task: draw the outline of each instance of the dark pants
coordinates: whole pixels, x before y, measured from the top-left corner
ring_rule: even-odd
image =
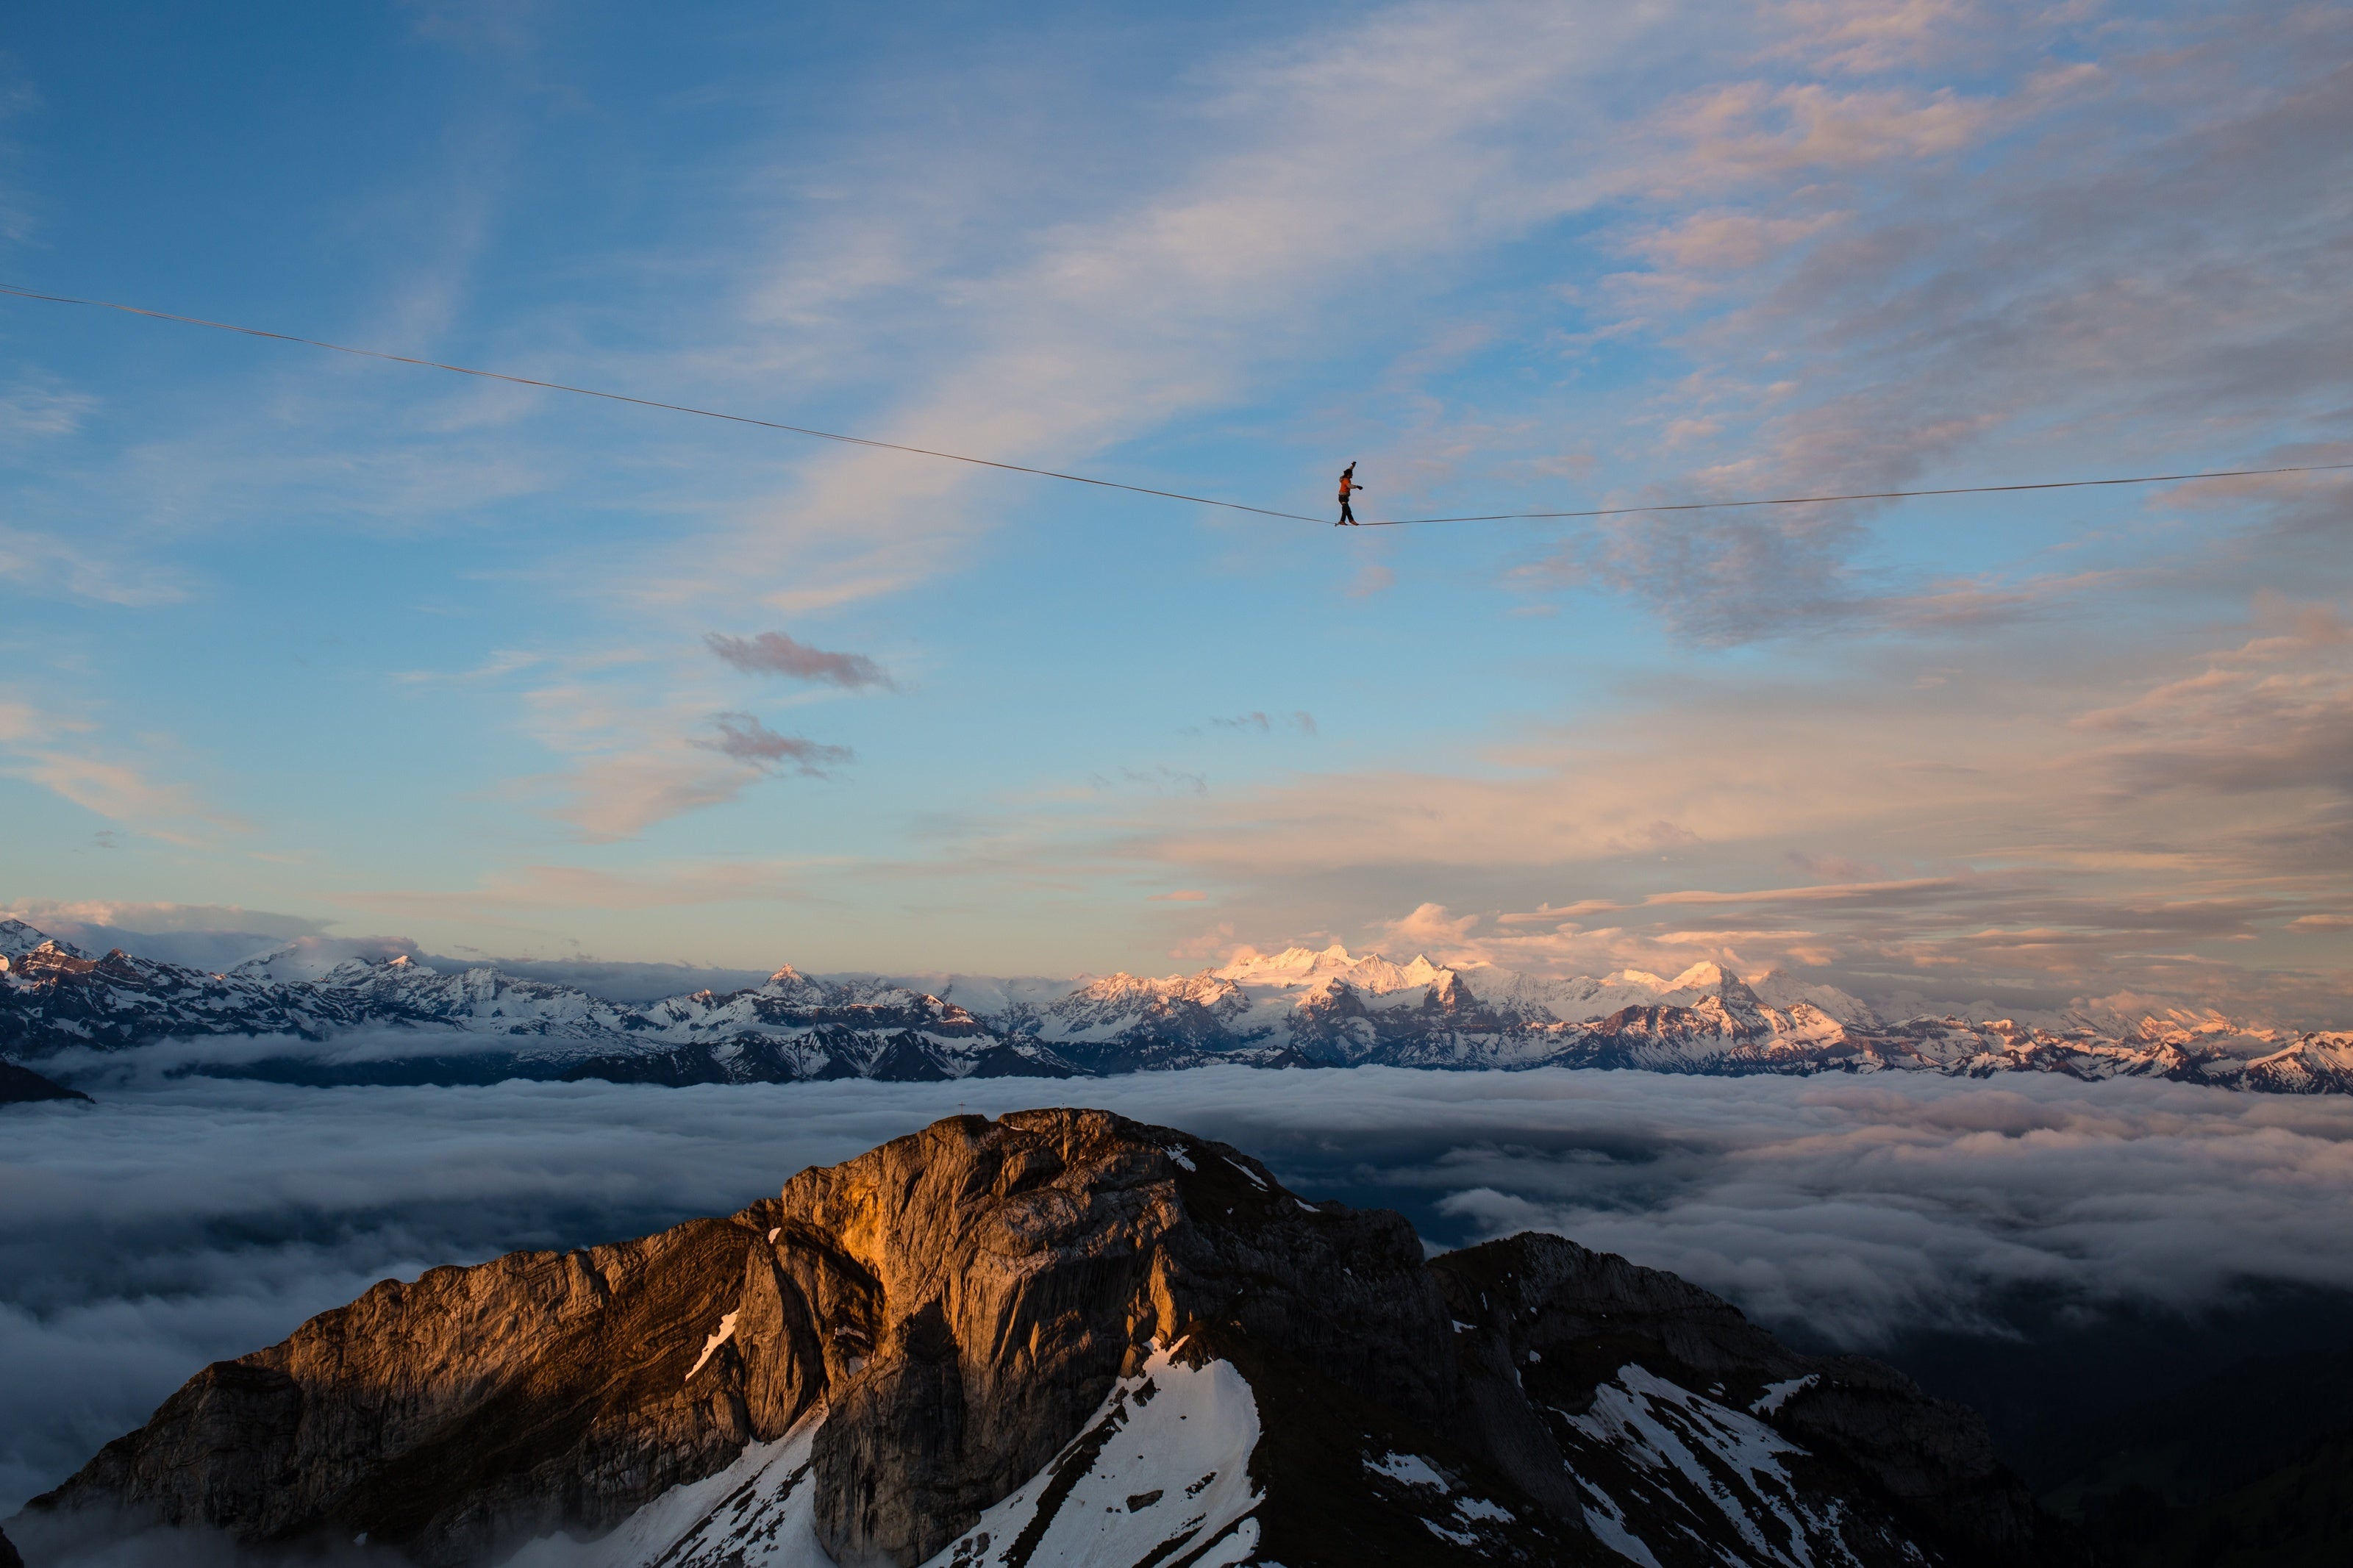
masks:
[[[1351,525],[1356,524],[1350,503],[1346,498],[1343,498],[1340,502],[1341,510],[1339,522]]]

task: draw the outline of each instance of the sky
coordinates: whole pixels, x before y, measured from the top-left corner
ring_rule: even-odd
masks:
[[[260,5],[217,10],[100,3],[12,10],[0,54],[0,281],[1316,517],[1303,522],[1027,477],[58,304],[0,300],[0,904],[28,918],[152,931],[404,936],[440,953],[844,970],[1160,973],[1300,942],[1548,973],[1789,968],[1873,996],[1999,1012],[2122,996],[2308,1026],[2353,1022],[2353,474],[1802,507],[1334,531],[1333,476],[1356,460],[1367,520],[2353,462],[2353,15],[2339,6],[1936,1],[1232,6]]]

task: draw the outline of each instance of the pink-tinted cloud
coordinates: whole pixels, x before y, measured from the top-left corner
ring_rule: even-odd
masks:
[[[765,770],[784,769],[807,776],[823,777],[825,768],[853,760],[849,748],[818,742],[805,737],[782,734],[766,728],[754,714],[732,712],[716,715],[712,721],[719,733],[715,738],[696,738],[691,743]]]
[[[1209,721],[1213,727],[1266,735],[1281,731],[1303,736],[1312,737],[1318,733],[1318,725],[1313,715],[1303,710],[1271,715],[1265,710],[1253,710],[1245,714],[1213,718]]]
[[[853,689],[875,687],[895,689],[895,682],[874,660],[865,655],[823,650],[801,643],[779,632],[764,632],[749,638],[712,632],[706,636],[707,645],[721,660],[745,673],[778,675],[828,683]]]
[[[180,775],[187,764],[161,737],[147,737],[134,749],[108,744],[99,738],[99,726],[88,718],[48,711],[24,702],[0,702],[0,775],[24,779],[78,806],[155,839],[189,847],[209,844],[225,833],[252,833],[253,824],[212,804],[195,784]]]

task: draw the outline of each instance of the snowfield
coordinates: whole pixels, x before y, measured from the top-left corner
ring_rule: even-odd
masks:
[[[813,1442],[824,1417],[821,1409],[774,1442],[749,1444],[733,1465],[713,1476],[664,1493],[605,1536],[585,1543],[561,1535],[533,1541],[508,1560],[508,1568],[836,1568],[817,1540],[814,1519],[814,1487],[808,1484]]]
[[[1182,1559],[1201,1568],[1234,1568],[1255,1552],[1260,1533],[1251,1511],[1261,1500],[1248,1472],[1260,1436],[1259,1410],[1249,1384],[1229,1363],[1214,1359],[1194,1367],[1178,1359],[1181,1343],[1155,1352],[1135,1376],[1121,1379],[1077,1438],[1015,1495],[990,1509],[964,1537],[926,1562],[923,1568],[978,1568],[1023,1562],[1082,1568],[1116,1568]]]

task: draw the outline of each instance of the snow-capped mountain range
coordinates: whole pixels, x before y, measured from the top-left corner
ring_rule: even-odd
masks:
[[[216,973],[114,952],[94,958],[16,921],[0,921],[0,1056],[70,1074],[121,1051],[172,1045],[177,1068],[303,1082],[482,1082],[514,1077],[683,1084],[864,1078],[905,1081],[1003,1076],[1084,1077],[1229,1062],[1267,1067],[1383,1066],[1502,1070],[1551,1065],[1719,1075],[1915,1070],[1969,1077],[2036,1070],[2091,1079],[2151,1077],[2272,1093],[2353,1093],[2353,1031],[2281,1031],[2178,1010],[2132,1020],[1883,1018],[1857,997],[1776,972],[1747,982],[1705,962],[1669,978],[1632,970],[1569,980],[1303,948],[1242,957],[1186,976],[1085,978],[1071,982],[813,977],[784,966],[757,986],[627,1004],[486,966],[445,973],[406,952],[329,960],[293,945]]]

